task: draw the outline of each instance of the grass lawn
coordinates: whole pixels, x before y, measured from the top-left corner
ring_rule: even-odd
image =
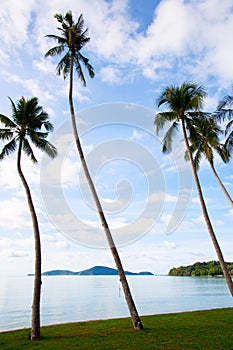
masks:
[[[132,328],[131,319],[127,318],[110,320],[83,322],[42,327],[42,341],[32,341],[28,340],[30,330],[26,329],[0,333],[0,350],[12,349],[17,350],[17,349],[70,350],[79,349],[83,350],[88,349],[95,350],[132,349],[136,350],[141,349],[169,349],[173,350],[180,349],[222,350],[233,349],[233,308],[200,311],[172,314],[145,316],[142,319],[145,329],[141,331],[137,331]]]

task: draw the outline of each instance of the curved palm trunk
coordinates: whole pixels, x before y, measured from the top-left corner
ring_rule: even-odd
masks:
[[[230,275],[225,263],[224,258],[222,253],[212,226],[207,209],[205,203],[198,176],[196,170],[189,144],[183,118],[181,118],[182,129],[185,143],[188,153],[191,164],[193,174],[198,194],[202,210],[207,227],[213,244],[217,255],[218,257],[221,268],[230,292],[233,297],[233,283]]]
[[[79,137],[76,123],[75,118],[75,113],[74,111],[72,94],[73,90],[73,62],[71,62],[70,75],[69,103],[73,130],[75,140],[77,149],[79,154],[83,169],[94,200],[101,223],[105,232],[108,243],[114,259],[119,276],[123,289],[125,297],[131,316],[133,325],[135,329],[143,329],[143,326],[139,316],[131,294],[130,290],[123,268],[118,252],[116,248],[106,219],[99,199],[93,182],[89,172],[88,168],[83,152],[81,144]]]
[[[40,331],[40,307],[41,285],[41,248],[39,228],[38,222],[30,191],[29,187],[21,169],[21,157],[22,143],[20,140],[17,159],[17,168],[20,178],[25,189],[27,199],[31,217],[33,226],[35,245],[35,270],[34,287],[32,309],[31,335],[30,340],[39,340],[41,336]]]
[[[215,177],[221,188],[223,192],[227,198],[231,205],[232,206],[233,206],[233,202],[231,197],[223,184],[218,175],[212,162],[210,160],[209,162],[210,166],[213,172]]]

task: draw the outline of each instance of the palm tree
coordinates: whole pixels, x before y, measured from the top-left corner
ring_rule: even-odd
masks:
[[[56,14],[54,16],[61,25],[58,29],[62,36],[52,35],[47,35],[47,37],[56,41],[58,45],[50,49],[45,55],[45,57],[61,55],[64,51],[64,55],[57,66],[57,74],[60,75],[63,73],[64,80],[69,74],[69,103],[72,126],[76,145],[79,154],[83,169],[95,203],[100,220],[106,235],[107,240],[117,268],[127,304],[130,312],[134,328],[137,329],[142,329],[143,327],[131,294],[130,290],[123,268],[120,258],[113,239],[99,199],[86,162],[79,136],[75,118],[75,113],[73,103],[73,80],[74,70],[76,70],[79,79],[80,79],[84,86],[86,86],[86,82],[82,68],[82,63],[87,70],[92,79],[94,76],[94,70],[86,57],[81,54],[81,49],[88,43],[90,39],[87,35],[87,29],[84,30],[84,22],[82,14],[81,14],[75,23],[71,10],[64,15]]]
[[[190,148],[193,154],[194,158],[194,162],[197,170],[199,169],[200,161],[203,154],[207,159],[215,177],[221,188],[223,192],[232,206],[233,206],[233,202],[231,197],[218,175],[214,165],[214,152],[215,150],[226,164],[230,159],[230,154],[225,145],[220,143],[219,136],[222,132],[221,128],[217,124],[215,120],[207,115],[202,114],[197,117],[192,117],[192,123],[190,126],[189,141],[190,139]],[[190,159],[189,158],[186,152],[186,159]]]
[[[214,113],[214,117],[216,120],[224,122],[226,118],[229,120],[225,127],[225,136],[227,137],[225,141],[225,147],[230,153],[231,154],[233,150],[233,111],[232,107],[233,103],[233,96],[227,95],[223,98],[223,100],[219,102],[216,112]]]
[[[160,130],[164,128],[165,124],[171,124],[171,125],[165,134],[163,141],[163,152],[167,152],[171,150],[172,140],[174,133],[178,128],[180,123],[188,156],[190,160],[192,170],[199,198],[204,218],[213,244],[229,289],[232,296],[233,296],[233,285],[231,277],[228,271],[219,245],[211,223],[203,195],[191,149],[188,138],[192,134],[192,119],[203,115],[201,110],[206,93],[202,86],[199,86],[192,82],[185,82],[180,86],[170,86],[166,87],[158,99],[158,107],[164,105],[168,107],[170,111],[157,113],[155,119],[156,133],[158,134]]]
[[[32,317],[31,340],[40,340],[40,309],[41,283],[41,249],[39,225],[29,186],[21,168],[21,162],[22,152],[29,156],[33,163],[38,163],[29,141],[35,146],[52,158],[56,157],[56,148],[46,140],[49,132],[53,130],[53,126],[49,121],[49,116],[38,103],[38,99],[36,97],[26,100],[23,96],[16,104],[10,99],[12,110],[12,119],[11,119],[4,115],[0,114],[0,121],[5,127],[0,129],[0,139],[7,142],[2,149],[0,156],[0,160],[2,160],[7,156],[17,150],[17,167],[18,173],[24,187],[30,212],[34,232],[35,250],[35,269],[34,288],[32,308]]]

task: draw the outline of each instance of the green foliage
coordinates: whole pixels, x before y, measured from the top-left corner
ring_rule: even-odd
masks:
[[[225,96],[223,100],[219,102],[219,104],[217,108],[217,110],[214,114],[214,116],[217,121],[221,121],[224,122],[225,126],[225,134],[226,138],[224,146],[228,150],[230,154],[232,154],[233,148],[233,108],[232,110],[233,102],[233,96],[229,95]],[[228,118],[228,122],[226,124],[225,122]]]
[[[204,100],[206,93],[202,86],[199,86],[195,83],[186,81],[179,86],[167,86],[163,91],[159,97],[157,101],[158,107],[163,106],[168,109],[168,111],[160,112],[156,114],[154,122],[157,134],[166,127],[168,127],[168,130],[165,135],[162,142],[163,148],[162,147],[163,152],[170,152],[172,149],[172,140],[175,134],[178,129],[180,121],[184,123],[187,133],[190,134],[192,133],[192,119],[199,117],[203,114],[201,110]]]
[[[68,75],[72,71],[74,66],[79,79],[80,79],[84,86],[86,86],[86,81],[82,69],[82,65],[86,68],[90,77],[94,79],[94,70],[88,59],[81,52],[82,48],[88,43],[90,39],[87,35],[88,30],[84,28],[84,21],[82,13],[76,22],[75,22],[71,11],[68,11],[64,16],[60,14],[55,14],[54,16],[61,25],[58,29],[61,35],[60,36],[51,34],[45,36],[53,40],[58,44],[46,52],[45,57],[53,57],[64,53],[64,55],[57,65],[57,74],[60,75],[63,73],[64,80]]]
[[[214,161],[214,152],[215,150],[226,164],[230,159],[230,154],[223,144],[221,144],[219,136],[223,134],[223,132],[218,124],[217,124],[215,119],[211,117],[208,113],[203,113],[188,121],[190,133],[189,134],[190,149],[192,151],[195,164],[197,171],[199,168],[200,162],[202,155],[213,165]],[[188,161],[187,153],[186,158]]]
[[[35,146],[52,158],[56,157],[57,152],[55,147],[45,139],[48,137],[49,131],[53,131],[53,126],[49,120],[49,116],[38,103],[38,100],[35,96],[27,100],[23,97],[15,104],[10,98],[12,113],[12,119],[11,119],[4,115],[0,114],[0,121],[4,127],[0,129],[0,139],[3,141],[10,141],[5,144],[0,154],[0,160],[3,160],[7,156],[14,152],[17,148],[18,143],[20,146],[20,154],[22,149],[27,156],[36,164],[37,160],[31,147],[30,142]]]
[[[144,349],[168,350],[181,349],[209,349],[213,350],[222,349],[233,349],[233,336],[232,332],[233,318],[233,308],[223,309],[172,314],[150,316],[142,317],[143,324],[145,325],[145,329],[139,332],[132,329],[131,322],[129,318],[110,320],[73,323],[46,327],[42,327],[42,340],[38,342],[28,340],[29,330],[27,329],[16,331],[0,333],[0,346],[1,350],[35,349],[40,350],[67,350],[80,349],[84,350],[89,349],[95,350]]]
[[[219,261],[208,261],[210,262],[206,262],[200,263],[202,262],[196,262],[195,264],[186,266],[181,266],[177,268],[173,267],[169,272],[169,276],[219,276],[223,276]],[[227,268],[231,275],[233,275],[233,263],[226,262],[226,264]]]

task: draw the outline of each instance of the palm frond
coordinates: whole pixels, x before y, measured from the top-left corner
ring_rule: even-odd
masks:
[[[88,59],[79,52],[77,56],[77,57],[84,65],[87,70],[90,77],[93,78],[94,78],[95,75],[93,66],[89,63],[89,59]]]
[[[17,125],[9,118],[6,116],[2,114],[0,114],[0,122],[6,127],[12,128],[16,128]]]
[[[46,58],[50,56],[52,57],[58,55],[59,55],[65,50],[65,46],[63,43],[62,45],[56,46],[48,50],[45,55]]]
[[[61,23],[63,22],[63,16],[61,14],[57,14],[57,12],[54,16],[55,20],[56,18],[58,22]]]
[[[55,146],[54,146],[48,141],[44,138],[34,137],[32,140],[33,144],[42,151],[46,153],[50,158],[55,158],[57,154],[57,150]]]
[[[80,14],[80,15],[76,24],[75,23],[76,29],[76,31],[77,29],[80,35],[83,31],[84,23],[84,21],[83,14]]]
[[[44,149],[45,153],[52,159],[54,159],[57,155],[57,151],[56,147],[49,142],[50,141],[46,141],[46,143]]]
[[[86,82],[84,74],[79,60],[75,59],[75,69],[79,79],[80,79],[83,84],[83,86],[86,86]]]
[[[228,136],[226,140],[225,141],[224,146],[229,153],[232,154],[233,150],[233,130]]]
[[[67,24],[68,27],[70,27],[74,25],[74,22],[72,12],[70,9],[65,15],[63,18],[62,25]],[[82,18],[82,15],[80,15],[80,18]]]
[[[226,96],[225,96],[223,100],[218,103],[217,109],[214,113],[214,118],[219,121],[223,121],[227,118],[229,120],[231,120],[233,116],[233,108],[232,110],[233,102],[233,96],[228,95]]]
[[[196,170],[198,171],[200,167],[201,156],[201,152],[197,151],[195,154],[193,161],[194,161],[194,165]]]
[[[231,121],[227,123],[225,130],[225,136],[229,134],[233,128],[233,120],[231,120]]]
[[[59,62],[56,69],[57,71],[57,75],[61,75],[62,72],[63,74],[64,79],[65,79],[70,71],[70,63],[71,65],[70,59],[70,55],[68,51],[66,54]]]
[[[172,141],[174,136],[178,129],[178,124],[177,122],[173,122],[171,126],[166,133],[163,139],[162,144],[163,144],[162,151],[163,153],[167,153],[171,152],[172,148]]]
[[[3,140],[9,140],[13,138],[14,134],[14,132],[10,129],[0,129],[0,139]]]
[[[166,124],[171,122],[175,120],[176,118],[176,114],[172,112],[159,112],[161,113],[157,113],[154,120],[154,124],[156,128],[156,133],[158,136],[159,131],[163,129]]]
[[[220,156],[224,163],[225,163],[229,162],[231,155],[230,151],[229,150],[226,146],[225,144],[219,144],[217,148],[216,149],[216,150]]]
[[[185,150],[185,152],[184,157],[185,161],[189,161],[190,159],[189,155],[187,150]]]
[[[228,95],[226,96],[225,96],[223,100],[219,102],[218,107],[217,105],[217,110],[219,110],[223,109],[227,106],[231,106],[233,103],[233,96]]]
[[[33,163],[37,163],[37,160],[31,147],[27,139],[25,137],[22,141],[22,148],[26,155],[31,159]]]
[[[15,151],[17,147],[16,138],[16,137],[14,138],[8,143],[4,146],[0,154],[0,160],[2,160],[7,156],[8,156]]]
[[[45,139],[47,138],[49,133],[48,132],[44,132],[32,129],[33,128],[28,128],[27,130],[27,134],[30,138],[32,142],[35,140],[35,142],[39,139]]]
[[[214,158],[213,153],[213,149],[209,144],[205,144],[204,151],[205,156],[210,163],[211,161],[211,164],[213,164],[213,160]]]
[[[17,108],[18,109],[13,101],[10,97],[8,97],[11,103],[12,113],[13,121],[17,124],[18,124],[17,121],[18,116],[18,112]]]

